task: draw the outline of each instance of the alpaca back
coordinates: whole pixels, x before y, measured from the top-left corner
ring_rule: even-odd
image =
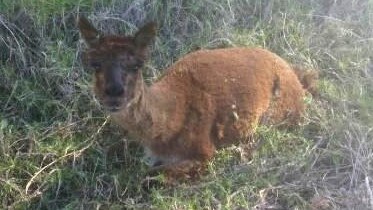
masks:
[[[226,49],[204,50],[191,53],[182,58],[167,70],[164,77],[150,88],[162,91],[167,99],[167,90],[178,93],[180,101],[184,102],[183,109],[179,109],[178,113],[169,119],[171,124],[182,126],[186,122],[198,124],[204,117],[213,118],[210,133],[211,138],[216,147],[220,147],[248,137],[260,122],[272,124],[282,123],[285,119],[291,124],[296,122],[304,109],[303,102],[304,91],[297,77],[289,65],[282,59],[269,51],[257,48],[230,48]],[[199,107],[207,107],[209,109]]]

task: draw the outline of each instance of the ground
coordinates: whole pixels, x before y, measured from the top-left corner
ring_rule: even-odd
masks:
[[[254,209],[373,209],[373,173],[372,169],[373,151],[373,64],[371,58],[373,54],[373,2],[369,0],[324,0],[274,1],[252,0],[162,1],[134,0],[129,1],[111,0],[76,1],[70,0],[2,0],[0,7],[0,208],[13,209]],[[173,63],[181,56],[194,50],[236,46],[261,47],[271,50],[290,62],[319,72],[318,96],[304,98],[309,107],[302,123],[299,127],[286,130],[260,126],[255,137],[261,144],[252,157],[245,156],[245,144],[220,150],[213,161],[209,163],[208,172],[198,180],[183,182],[171,187],[157,185],[150,187],[143,185],[147,167],[142,157],[143,151],[120,131],[105,114],[93,97],[90,84],[91,74],[83,69],[80,56],[84,45],[80,40],[75,20],[78,14],[84,14],[100,29],[106,33],[131,33],[147,21],[154,20],[159,26],[158,37],[152,48],[151,58],[146,67],[145,75],[148,84],[160,77],[164,68]],[[157,176],[158,181],[162,182],[162,176]]]

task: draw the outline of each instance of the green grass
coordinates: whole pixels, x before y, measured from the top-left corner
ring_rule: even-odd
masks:
[[[0,3],[0,209],[254,209],[368,209],[373,208],[372,156],[373,152],[373,67],[371,59],[373,52],[373,18],[371,14],[373,2],[369,0],[311,1],[265,1],[261,0],[215,1],[140,1],[100,0],[90,1],[52,0],[5,0]],[[82,68],[80,57],[83,46],[74,22],[79,12],[89,17],[98,28],[107,33],[132,33],[145,22],[153,20],[159,24],[158,37],[152,49],[152,54],[145,73],[147,80],[153,81],[162,74],[162,69],[176,61],[181,56],[198,48],[213,48],[237,46],[258,46],[272,50],[292,63],[317,70],[321,76],[318,85],[319,97],[305,99],[309,107],[300,127],[284,130],[262,126],[258,127],[255,138],[260,141],[260,146],[251,156],[243,145],[221,149],[208,166],[208,172],[198,180],[182,182],[172,187],[157,185],[149,189],[143,186],[147,168],[143,160],[141,148],[129,139],[125,138],[119,127],[111,123],[93,97],[90,84],[91,75]]]

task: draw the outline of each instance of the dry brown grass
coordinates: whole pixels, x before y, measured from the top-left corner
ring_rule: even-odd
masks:
[[[280,209],[373,209],[372,135],[373,121],[373,71],[371,58],[373,46],[373,20],[371,14],[373,3],[369,0],[262,1],[258,0],[222,1],[166,1],[164,5],[157,1],[82,1],[78,3],[68,0],[57,2],[52,6],[41,0],[0,1],[0,156],[0,208],[41,209],[114,209],[129,208],[138,209],[150,207],[157,209],[249,209],[254,207]],[[220,151],[209,167],[209,173],[196,183],[183,183],[173,188],[156,187],[149,190],[142,188],[138,183],[142,181],[146,167],[141,160],[142,151],[123,136],[113,124],[107,123],[103,113],[92,100],[87,74],[82,70],[80,62],[81,43],[73,21],[78,11],[88,15],[103,31],[133,31],[146,20],[155,19],[160,27],[159,36],[152,50],[152,61],[148,63],[146,75],[150,82],[160,74],[157,69],[162,69],[184,54],[199,48],[211,48],[231,46],[261,46],[274,51],[292,63],[318,70],[320,74],[318,98],[306,98],[310,106],[303,126],[295,130],[283,131],[265,127],[259,128],[257,138],[262,140],[262,146],[250,161],[245,158],[244,146]]]

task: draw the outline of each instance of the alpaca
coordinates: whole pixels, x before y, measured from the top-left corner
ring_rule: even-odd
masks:
[[[294,69],[284,60],[272,52],[259,48],[231,48],[207,50],[199,50],[186,55],[165,70],[164,76],[157,81],[150,85],[145,84],[142,74],[142,69],[147,59],[148,47],[152,42],[156,34],[156,27],[154,23],[148,23],[138,30],[133,36],[103,35],[91,25],[86,18],[80,17],[78,23],[81,35],[88,47],[83,56],[85,68],[94,70],[94,92],[99,101],[107,110],[116,123],[129,133],[131,137],[139,142],[143,147],[152,167],[163,170],[170,174],[179,174],[191,172],[193,168],[198,168],[212,158],[216,150],[222,147],[240,142],[252,143],[250,137],[255,131],[256,126],[260,124],[281,124],[289,126],[297,124],[305,108],[303,101],[307,87],[302,85]]]

